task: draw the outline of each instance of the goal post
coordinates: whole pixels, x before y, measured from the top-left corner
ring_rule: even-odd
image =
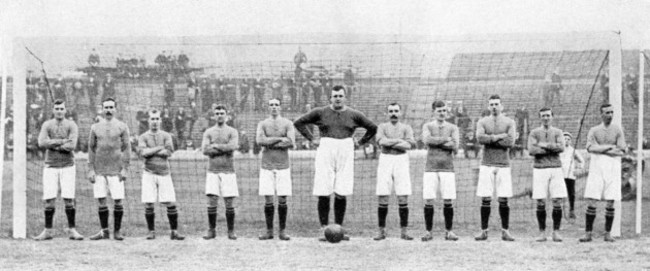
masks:
[[[0,75],[2,79],[1,86],[1,99],[2,103],[0,106],[0,140],[4,145],[5,140],[6,122],[5,123],[6,115],[6,105],[9,104],[6,100],[6,92],[8,87],[7,68],[9,62],[8,58],[11,54],[7,47],[7,43],[5,39],[0,43],[0,57],[1,73]],[[0,167],[0,229],[2,224],[2,214],[3,192],[5,163],[4,158],[5,152],[4,154],[5,148],[0,146],[0,158],[2,158],[3,163]]]
[[[636,234],[641,234],[642,230],[642,221],[643,217],[642,213],[643,195],[643,163],[639,161],[644,161],[644,136],[637,136],[636,158],[637,160],[636,171],[636,201],[635,218],[636,216],[635,230]],[[638,127],[637,134],[642,135],[644,134],[644,125],[645,87],[645,67],[647,63],[647,57],[642,49],[639,53],[638,82],[638,95],[639,99],[638,106]]]
[[[622,116],[623,115],[622,104],[622,52],[620,36],[619,32],[613,32],[610,38],[608,38],[610,55],[609,60],[609,93],[609,102],[612,106],[614,110],[614,116],[612,123],[617,125],[623,129]],[[622,205],[620,200],[616,200],[614,207],[616,211],[611,233],[613,237],[621,237],[621,223]]]
[[[26,154],[27,148],[27,139],[26,135],[27,123],[26,81],[25,53],[22,52],[23,44],[22,39],[16,38],[13,42],[11,47],[13,66],[13,97],[14,119],[15,117],[13,132],[14,143],[13,166],[13,212],[12,216],[13,222],[13,238],[27,238],[27,158]]]

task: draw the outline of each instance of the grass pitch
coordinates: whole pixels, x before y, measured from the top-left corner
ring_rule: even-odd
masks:
[[[216,240],[205,241],[200,238],[206,227],[204,186],[205,160],[181,158],[172,161],[174,177],[181,213],[180,230],[189,237],[184,241],[169,241],[165,214],[157,207],[157,225],[158,239],[151,241],[143,240],[146,229],[139,193],[139,161],[133,161],[131,179],[127,185],[127,211],[123,225],[127,238],[123,243],[111,240],[77,242],[68,240],[62,230],[65,226],[65,217],[60,200],[55,220],[56,237],[53,241],[11,240],[11,175],[10,167],[6,167],[3,194],[0,239],[0,270],[176,270],[180,269],[265,270],[421,270],[425,269],[468,270],[631,270],[650,269],[650,240],[648,236],[650,222],[646,219],[643,225],[644,233],[641,237],[634,234],[634,202],[623,202],[622,238],[613,243],[602,242],[603,215],[600,207],[595,226],[595,242],[581,245],[577,240],[584,230],[584,202],[579,198],[576,204],[578,220],[563,220],[562,232],[565,239],[562,243],[536,243],[533,238],[538,232],[534,212],[535,202],[522,193],[530,187],[531,161],[527,159],[513,161],[514,190],[519,197],[512,199],[511,231],[517,240],[509,243],[500,241],[498,212],[492,211],[490,239],[486,242],[475,242],[472,237],[479,227],[478,200],[474,195],[478,160],[456,159],[455,164],[457,169],[458,197],[456,204],[455,231],[462,238],[457,242],[444,242],[440,206],[436,207],[433,241],[425,243],[418,240],[424,232],[422,213],[421,182],[424,160],[416,155],[410,159],[414,193],[410,198],[410,233],[417,239],[413,241],[400,241],[396,205],[393,197],[388,218],[388,239],[379,243],[370,239],[376,230],[376,198],[375,194],[376,160],[356,159],[355,164],[355,193],[349,200],[345,226],[352,236],[352,241],[333,244],[318,242],[315,237],[319,235],[315,198],[311,194],[313,171],[313,159],[306,155],[292,158],[294,194],[289,201],[288,231],[292,236],[292,241],[258,241],[257,234],[264,231],[263,198],[257,195],[258,157],[240,157],[236,162],[241,196],[237,201],[236,229],[241,239],[234,241],[225,239],[225,223],[222,216],[218,223],[218,236]],[[85,172],[85,160],[79,159],[78,164],[77,209],[77,225],[82,234],[89,235],[98,230],[96,208],[90,185],[82,177]],[[39,166],[38,162],[30,162],[28,184],[28,235],[38,234],[43,225]],[[650,218],[650,207],[645,200],[644,216]],[[582,193],[584,179],[577,182],[578,196]],[[223,204],[218,211],[223,217]]]
[[[568,240],[562,243],[536,243],[530,237],[513,242],[503,242],[494,237],[483,243],[464,238],[456,242],[443,241],[441,237],[430,242],[408,241],[392,238],[378,242],[365,238],[354,238],[350,241],[337,244],[322,243],[312,238],[295,238],[290,241],[260,241],[250,238],[245,238],[234,241],[221,237],[215,240],[206,241],[196,237],[183,241],[171,241],[164,237],[152,241],[130,238],[122,242],[110,240],[77,242],[61,239],[45,242],[6,240],[0,241],[0,264],[3,270],[205,270],[209,269],[230,270],[470,270],[635,270],[650,269],[650,238],[641,238],[610,243],[605,243],[600,239],[588,244],[580,244],[573,240]]]

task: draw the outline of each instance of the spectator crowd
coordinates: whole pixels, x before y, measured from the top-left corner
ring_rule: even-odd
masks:
[[[155,58],[155,73],[161,75],[162,82],[160,86],[163,94],[162,119],[162,129],[173,134],[177,148],[193,148],[195,144],[191,139],[202,131],[195,128],[200,120],[204,119],[208,127],[214,124],[211,109],[218,103],[226,105],[231,111],[230,125],[239,129],[236,116],[250,112],[264,113],[266,109],[265,102],[271,97],[281,99],[285,111],[298,113],[307,112],[312,108],[328,104],[329,92],[334,84],[343,84],[348,91],[348,99],[354,99],[357,88],[355,68],[350,65],[329,70],[321,66],[310,66],[306,54],[299,48],[293,59],[294,70],[252,71],[248,74],[234,76],[230,75],[205,72],[201,69],[190,68],[190,58],[182,51],[177,55],[170,50],[161,51]],[[52,100],[63,99],[68,107],[68,118],[78,122],[80,116],[96,116],[99,109],[99,102],[106,98],[116,96],[117,80],[144,78],[147,69],[145,57],[134,54],[117,54],[115,68],[107,69],[102,68],[102,59],[94,48],[88,57],[89,70],[84,76],[67,78],[58,74],[53,78],[39,77],[29,70],[27,77],[27,100],[29,107],[28,140],[35,149],[35,136],[43,122],[49,118]],[[480,148],[475,137],[475,125],[480,116],[472,118],[461,101],[447,103],[452,106],[448,121],[460,127],[461,147],[466,158],[477,157]],[[563,92],[566,91],[560,70],[556,68],[552,73],[546,76],[542,94],[545,106],[561,106]],[[517,124],[517,138],[512,152],[512,156],[522,156],[527,145],[527,139],[530,128],[528,108],[523,106],[511,112]],[[634,68],[630,68],[625,74],[623,81],[623,90],[630,98],[635,107],[638,102],[638,76]],[[608,99],[609,81],[606,69],[599,77],[598,84],[604,100]],[[138,124],[138,135],[148,129],[146,110],[137,111],[135,118]],[[368,158],[376,157],[378,148],[374,145],[363,147],[364,152]],[[248,141],[249,134],[241,148],[247,151],[251,146],[255,153],[260,147]],[[312,149],[308,142],[299,142],[298,149]],[[79,144],[79,149],[84,149],[84,144]],[[240,134],[247,134],[242,130]]]

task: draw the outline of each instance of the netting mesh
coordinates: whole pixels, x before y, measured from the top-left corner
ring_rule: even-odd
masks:
[[[461,231],[469,231],[479,228],[479,199],[475,195],[481,151],[473,136],[476,123],[487,108],[487,98],[494,93],[501,96],[506,115],[516,120],[518,138],[511,152],[514,197],[511,201],[511,227],[515,232],[536,229],[535,202],[530,197],[532,178],[532,161],[526,150],[527,132],[540,125],[537,111],[546,105],[553,108],[556,127],[572,133],[578,150],[583,152],[587,130],[600,122],[598,108],[608,97],[608,51],[591,49],[587,43],[564,50],[553,45],[555,41],[423,42],[307,43],[197,43],[181,40],[175,43],[118,41],[109,43],[32,41],[27,45],[44,61],[53,97],[67,100],[69,115],[79,124],[80,140],[76,157],[77,181],[77,226],[82,233],[90,234],[100,227],[91,184],[87,180],[87,142],[90,126],[98,116],[99,100],[110,95],[117,99],[117,118],[127,123],[133,137],[146,131],[146,111],[153,108],[169,110],[163,116],[163,127],[174,136],[177,151],[171,159],[172,174],[180,212],[180,231],[197,233],[207,228],[205,181],[207,159],[196,149],[201,143],[202,132],[213,123],[209,108],[216,103],[226,104],[231,110],[230,125],[239,129],[241,146],[235,157],[235,165],[241,198],[236,199],[237,220],[235,229],[243,235],[251,235],[264,230],[263,197],[258,196],[260,157],[254,138],[256,124],[267,116],[266,101],[273,96],[283,100],[283,116],[293,120],[314,107],[327,105],[331,85],[348,86],[348,104],[362,112],[377,124],[387,121],[384,113],[387,103],[397,102],[404,106],[404,122],[413,126],[420,148],[410,152],[413,193],[409,199],[411,228],[424,229],[422,210],[422,182],[426,153],[420,138],[422,125],[432,119],[431,104],[434,100],[446,101],[452,112],[448,121],[458,125],[461,132],[461,149],[454,160],[458,195],[455,205],[455,227]],[[42,153],[33,145],[41,123],[50,116],[51,100],[38,62],[26,54],[28,73],[28,217],[28,235],[37,234],[43,226],[42,189]],[[314,150],[298,135],[298,148],[290,153],[294,195],[289,199],[288,229],[298,235],[309,236],[319,233],[316,200],[312,193],[314,170]],[[377,201],[375,193],[377,162],[377,146],[363,146],[355,151],[355,194],[349,198],[345,224],[354,234],[374,231],[377,223]],[[146,231],[143,206],[140,201],[140,187],[142,160],[134,157],[126,185],[125,216],[123,227],[127,234],[140,234]],[[633,107],[634,95],[624,87],[623,100],[623,124],[628,144],[636,143],[636,111]],[[581,226],[584,206],[582,195],[587,171],[582,171],[577,182],[576,225]],[[58,201],[54,227],[60,229],[66,226],[63,202]],[[398,228],[397,204],[392,197],[387,227]],[[163,209],[156,206],[159,230],[168,229]],[[436,203],[435,228],[442,231],[441,203]],[[225,231],[224,206],[220,201],[218,231]],[[623,228],[630,231],[633,219],[631,206],[624,205],[624,214],[631,223]],[[7,225],[8,204],[2,204],[3,225]],[[624,57],[625,68],[633,65],[634,58]],[[10,190],[3,189],[5,203],[11,198]],[[491,226],[498,226],[498,215],[492,215]],[[106,83],[109,73],[114,83]],[[360,137],[364,131],[358,130],[355,136]]]

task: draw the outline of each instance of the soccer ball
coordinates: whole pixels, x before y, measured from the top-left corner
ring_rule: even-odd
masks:
[[[331,243],[337,243],[341,241],[343,237],[343,230],[341,226],[337,224],[329,224],[325,229],[324,234],[327,241]]]

